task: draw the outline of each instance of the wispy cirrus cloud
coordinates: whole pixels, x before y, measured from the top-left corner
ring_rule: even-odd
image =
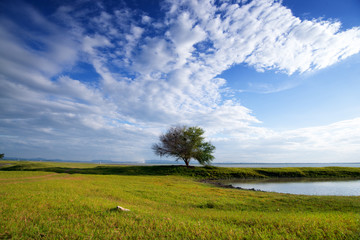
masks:
[[[274,152],[285,147],[308,145],[317,136],[321,139],[328,138],[319,130],[311,127],[305,137],[303,130],[284,133],[279,133],[260,127],[261,122],[252,114],[251,110],[240,104],[238,100],[225,98],[223,93],[227,91],[226,79],[216,77],[233,65],[244,63],[260,71],[275,70],[291,75],[325,68],[360,51],[360,29],[356,28],[340,31],[340,22],[317,20],[301,20],[279,2],[270,0],[263,1],[255,0],[233,4],[227,3],[216,4],[212,1],[166,1],[162,3],[163,18],[154,18],[148,13],[124,7],[108,10],[100,5],[89,9],[87,3],[78,2],[72,6],[59,6],[51,18],[46,18],[31,5],[24,5],[24,14],[30,23],[26,25],[20,24],[9,15],[0,18],[0,66],[2,91],[0,129],[4,146],[16,155],[19,149],[29,155],[32,150],[44,146],[46,150],[39,151],[49,158],[52,154],[69,159],[73,156],[80,159],[106,158],[125,160],[140,160],[151,157],[150,146],[162,129],[176,123],[201,125],[205,128],[210,138],[218,142],[225,140],[233,148],[231,157],[236,157],[236,149],[245,151],[239,142],[249,142],[243,146],[249,150],[264,153],[268,150]],[[96,83],[71,77],[71,72],[83,62],[90,64],[98,75]],[[227,150],[224,146],[218,149],[220,160],[227,159],[223,156]],[[339,128],[346,128],[352,121],[339,123]],[[334,144],[324,141],[324,146],[334,146]],[[325,128],[335,131],[336,125]],[[355,147],[358,136],[353,137]],[[289,135],[294,140],[289,145]],[[69,149],[65,153],[58,149]]]

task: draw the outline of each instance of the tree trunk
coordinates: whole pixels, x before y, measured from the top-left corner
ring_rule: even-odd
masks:
[[[189,161],[190,163],[189,159],[184,159],[184,161],[186,165],[187,168],[189,168]]]

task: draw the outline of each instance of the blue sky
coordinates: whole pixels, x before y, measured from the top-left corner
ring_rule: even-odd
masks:
[[[216,146],[215,162],[358,162],[360,151],[360,53],[360,2],[355,0],[338,1],[308,0],[199,1],[193,0],[175,1],[83,1],[15,1],[5,0],[0,3],[0,142],[1,150],[6,156],[55,158],[78,160],[109,159],[109,160],[142,162],[148,159],[158,159],[151,151],[151,145],[158,141],[158,136],[171,126],[180,124],[200,126],[205,129],[207,138]]]

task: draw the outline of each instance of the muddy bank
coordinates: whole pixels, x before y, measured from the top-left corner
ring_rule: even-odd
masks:
[[[233,189],[246,190],[254,191],[265,192],[259,189],[252,188],[250,189],[238,187],[236,187],[232,185],[222,183],[221,180],[202,180],[198,182],[210,184],[218,187],[225,188]]]

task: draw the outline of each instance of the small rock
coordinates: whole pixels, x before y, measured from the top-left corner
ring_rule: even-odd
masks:
[[[117,206],[117,209],[123,211],[129,211],[131,210],[121,207],[122,206]]]

